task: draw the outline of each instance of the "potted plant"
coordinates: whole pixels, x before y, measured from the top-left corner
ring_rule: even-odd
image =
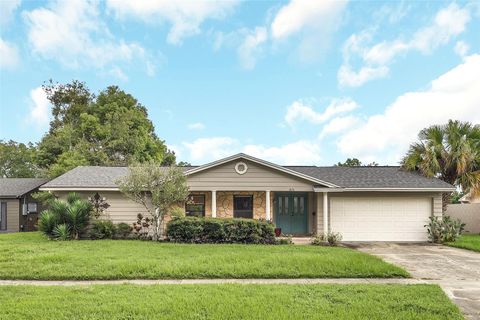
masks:
[[[276,237],[280,237],[281,235],[281,228],[277,227],[274,229],[275,235]]]

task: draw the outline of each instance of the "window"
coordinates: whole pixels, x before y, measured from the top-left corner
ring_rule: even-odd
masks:
[[[0,205],[0,230],[6,230],[7,228],[7,203],[5,202],[1,202]]]
[[[37,213],[37,203],[35,202],[32,202],[28,203],[28,213]]]
[[[186,215],[189,216],[204,217],[205,215],[205,195],[190,195],[186,203],[185,208]]]
[[[234,196],[234,218],[253,218],[253,196]]]

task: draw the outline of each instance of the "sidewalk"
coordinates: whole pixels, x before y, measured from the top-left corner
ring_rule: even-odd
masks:
[[[381,284],[414,284],[427,283],[427,281],[414,279],[396,278],[335,278],[336,279],[328,278],[316,278],[312,279],[194,279],[172,280],[143,280],[139,279],[129,280],[71,280],[59,281],[51,280],[46,281],[40,280],[0,280],[0,285],[25,285],[48,286],[67,286],[90,285],[104,285],[125,284],[148,285],[173,285],[196,284],[293,284]]]

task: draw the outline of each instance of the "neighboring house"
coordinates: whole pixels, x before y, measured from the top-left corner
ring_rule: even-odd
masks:
[[[31,197],[31,194],[37,191],[39,187],[48,181],[48,179],[20,178],[0,178],[0,232],[7,232],[30,231],[35,230],[38,219],[38,215],[42,208],[40,204],[36,202],[36,200]]]
[[[282,166],[243,154],[239,154],[197,167],[183,167],[191,193],[185,209],[188,215],[211,217],[234,217],[272,220],[286,234],[301,235],[325,233],[329,231],[340,232],[346,241],[427,241],[425,225],[431,215],[440,216],[442,212],[442,192],[452,192],[454,187],[436,178],[427,178],[416,173],[403,171],[398,167],[327,167],[305,166]],[[114,223],[135,221],[137,213],[146,211],[141,206],[129,200],[119,191],[116,181],[127,174],[127,167],[78,167],[44,185],[41,189],[53,192],[61,198],[69,192],[75,191],[89,197],[98,192],[111,205],[105,213]]]
[[[461,198],[459,200],[460,203],[480,203],[480,195],[474,195],[471,193],[467,193]]]

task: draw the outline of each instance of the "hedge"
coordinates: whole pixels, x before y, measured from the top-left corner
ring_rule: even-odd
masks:
[[[250,219],[232,219],[210,218],[184,217],[182,218],[175,218],[167,224],[167,236],[170,241],[186,243],[238,243],[261,244],[275,244],[275,240],[274,225],[269,222]]]

